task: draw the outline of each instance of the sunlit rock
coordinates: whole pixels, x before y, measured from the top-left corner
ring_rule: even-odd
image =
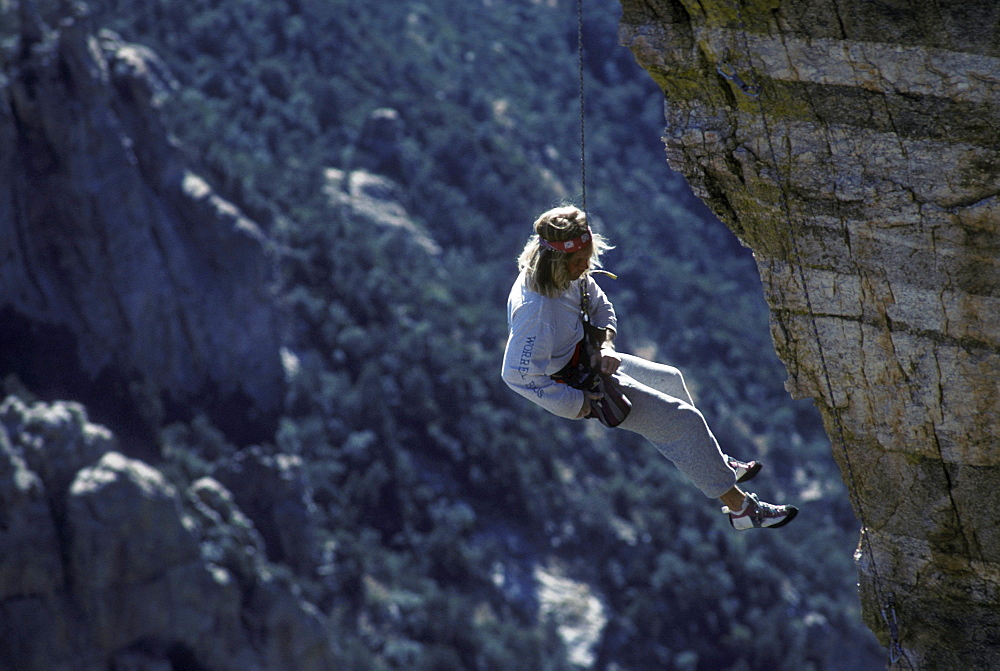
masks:
[[[749,2],[668,0],[654,3],[623,0],[622,40],[665,91],[665,142],[668,162],[754,252],[771,313],[773,341],[790,374],[787,388],[797,397],[813,397],[822,414],[855,509],[865,526],[858,561],[865,618],[901,668],[990,668],[1000,663],[1000,614],[998,610],[1000,453],[1000,150],[998,142],[1000,48],[995,37],[1000,5],[984,0],[944,6],[936,2],[909,2],[904,12],[886,4],[857,1]]]

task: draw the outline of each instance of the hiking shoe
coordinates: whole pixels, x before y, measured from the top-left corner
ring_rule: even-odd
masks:
[[[727,461],[729,466],[736,472],[736,483],[742,483],[751,479],[758,474],[762,467],[762,463],[754,461],[744,462],[728,457]]]
[[[783,526],[792,520],[798,514],[798,508],[792,505],[775,505],[759,501],[756,494],[748,493],[744,498],[742,510],[734,511],[725,506],[722,508],[722,512],[729,515],[729,520],[733,528],[739,530],[744,530],[757,527],[776,528]]]

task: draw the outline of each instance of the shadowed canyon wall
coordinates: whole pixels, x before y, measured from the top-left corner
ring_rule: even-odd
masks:
[[[624,0],[620,39],[665,91],[666,158],[754,253],[772,315],[773,341],[789,372],[788,389],[794,396],[815,398],[862,526],[858,563],[865,620],[886,646],[892,668],[996,668],[1000,659],[1000,450],[1000,138],[1000,5],[993,1],[731,0]]]
[[[160,103],[174,83],[152,51],[91,27],[86,8],[21,1],[18,48],[5,56],[6,85],[0,86],[0,363],[47,397],[83,399],[103,421],[127,419],[153,429],[183,405],[197,400],[232,437],[249,442],[269,434],[282,400],[283,378],[279,355],[278,313],[268,288],[271,272],[268,244],[258,226],[212,190],[205,180],[185,168],[160,119]]]

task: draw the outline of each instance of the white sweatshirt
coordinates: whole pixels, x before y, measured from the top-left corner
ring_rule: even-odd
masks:
[[[522,272],[509,293],[507,308],[509,332],[504,358],[502,377],[506,384],[518,393],[556,415],[575,419],[583,406],[583,392],[552,380],[549,376],[557,372],[569,362],[576,345],[583,337],[583,326],[580,319],[580,282],[587,282],[589,294],[591,322],[595,327],[617,329],[616,315],[613,306],[605,294],[589,274],[573,282],[567,291],[555,298],[549,298],[528,289],[526,275]]]

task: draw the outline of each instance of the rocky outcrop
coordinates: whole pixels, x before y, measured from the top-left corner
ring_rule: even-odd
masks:
[[[666,157],[716,213],[754,251],[769,304],[776,348],[791,374],[787,385],[794,395],[816,399],[863,528],[858,563],[865,620],[886,646],[895,668],[994,668],[1000,664],[1000,542],[996,513],[1000,486],[1000,165],[1000,41],[1000,6],[995,1],[878,3],[849,0],[623,0],[621,38],[666,93]]]
[[[89,421],[82,407],[73,403],[27,405],[13,396],[0,403],[0,619],[0,668],[12,670],[99,671],[110,669],[327,670],[336,666],[322,618],[266,561],[262,537],[225,487],[212,478],[202,478],[181,492],[153,467],[122,455],[112,434]]]
[[[293,455],[269,455],[257,446],[236,453],[216,466],[213,474],[233,495],[235,501],[253,522],[255,527],[261,533],[269,560],[288,565],[298,573],[312,576],[320,565],[321,553],[318,544],[318,530],[315,523],[316,512],[304,463],[300,457]]]
[[[324,192],[333,211],[370,226],[380,234],[388,236],[405,244],[414,244],[430,255],[440,254],[441,248],[433,238],[416,224],[403,205],[402,187],[390,178],[364,170],[345,171],[338,168],[329,168],[324,171]]]
[[[21,0],[19,41],[4,57],[0,89],[0,355],[3,370],[16,372],[35,390],[83,400],[98,413],[125,406],[143,423],[154,425],[184,404],[195,403],[211,410],[215,422],[240,443],[259,439],[268,432],[282,400],[283,378],[279,359],[278,318],[268,288],[271,272],[267,241],[257,225],[212,190],[205,180],[185,168],[162,123],[159,108],[173,83],[157,56],[106,31],[93,36],[84,11],[70,2],[39,13],[34,2]]]

